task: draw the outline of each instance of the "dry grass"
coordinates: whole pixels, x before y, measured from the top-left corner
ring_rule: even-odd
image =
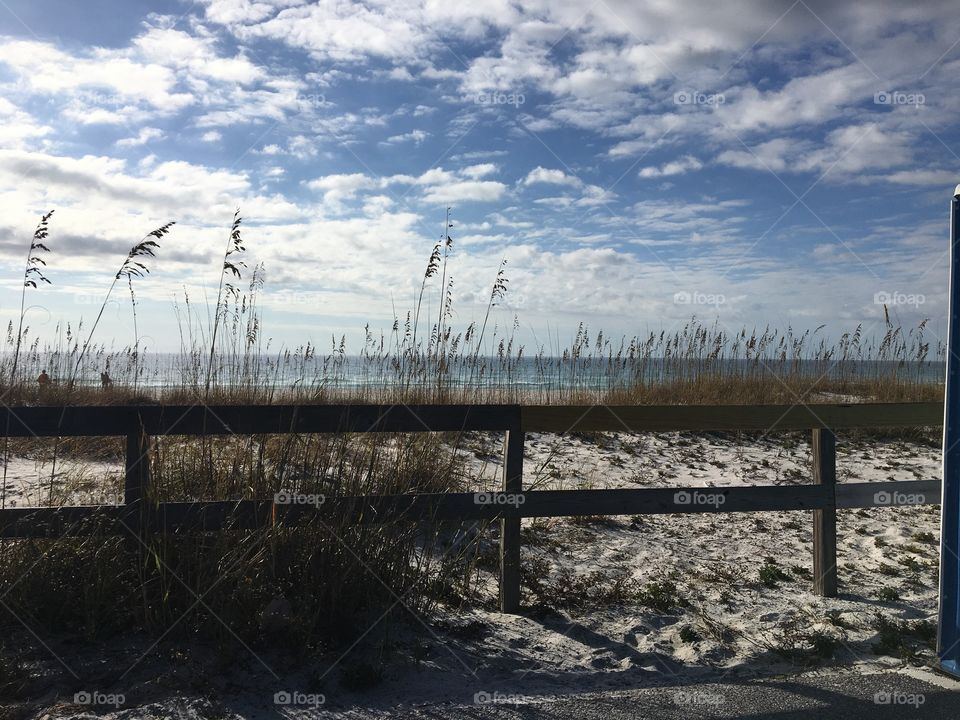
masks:
[[[610,341],[600,332],[595,339],[582,329],[574,345],[550,356],[543,348],[530,358],[512,337],[500,338],[494,333],[495,355],[482,354],[479,333],[472,328],[453,336],[439,358],[435,347],[412,344],[414,335],[374,338],[371,333],[357,355],[347,355],[343,339],[321,356],[312,344],[274,354],[264,353],[256,298],[261,282],[255,271],[249,292],[229,302],[229,323],[220,337],[221,348],[208,360],[203,349],[205,334],[195,327],[199,316],[186,301],[182,315],[187,343],[179,354],[140,359],[132,348],[108,353],[103,347],[90,350],[78,375],[87,383],[55,383],[41,391],[33,379],[46,367],[54,378],[78,362],[79,351],[72,328],[66,328],[66,346],[31,346],[21,355],[16,383],[0,387],[7,404],[122,403],[135,402],[193,403],[201,399],[210,404],[373,402],[510,402],[556,404],[678,404],[837,402],[837,396],[875,402],[942,400],[943,385],[938,376],[944,352],[939,346],[931,358],[923,324],[909,331],[889,325],[879,343],[860,343],[858,330],[830,346],[822,344],[808,351],[803,339],[776,330],[730,335],[722,329],[692,320],[674,334]],[[98,386],[100,368],[109,367],[114,384],[106,390]],[[6,355],[0,363],[3,378],[10,376],[9,359]],[[214,381],[207,387],[204,379],[212,362]]]
[[[259,301],[263,288],[263,266],[246,267],[239,209],[231,222],[214,311],[194,305],[187,294],[173,306],[179,326],[180,351],[172,355],[144,356],[137,333],[128,347],[111,351],[93,341],[103,305],[81,345],[84,325],[57,324],[53,340],[32,336],[28,327],[8,325],[7,350],[0,357],[0,394],[7,404],[155,401],[224,403],[425,402],[621,403],[626,404],[828,402],[838,395],[877,401],[935,400],[942,398],[942,382],[934,379],[946,353],[941,342],[931,343],[925,321],[909,329],[894,325],[886,312],[883,335],[865,337],[861,325],[829,341],[822,326],[813,331],[743,328],[738,331],[692,319],[676,331],[615,338],[581,325],[569,346],[527,348],[517,337],[518,318],[505,328],[492,321],[494,309],[507,297],[509,284],[505,260],[495,274],[483,320],[457,330],[453,324],[453,276],[448,264],[455,248],[448,211],[443,234],[430,253],[415,306],[402,317],[396,316],[389,331],[377,333],[367,325],[363,345],[348,355],[345,337],[333,338],[326,354],[309,340],[299,347],[271,351],[272,340],[264,335]],[[109,289],[103,306],[120,278],[128,279],[134,321],[137,307],[132,280],[148,271],[142,260],[160,250],[155,240],[170,232],[172,222],[153,231],[130,251]],[[27,273],[36,273],[47,234],[47,214],[38,227],[28,255]],[[424,297],[431,289],[440,294],[439,312],[422,328]],[[41,394],[34,379],[46,368],[55,382]],[[104,392],[99,388],[101,371],[108,370],[116,386]]]

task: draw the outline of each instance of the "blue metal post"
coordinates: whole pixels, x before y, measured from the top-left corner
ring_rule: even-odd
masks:
[[[939,612],[937,652],[942,670],[960,678],[960,226],[960,185],[958,185],[951,203],[950,238],[950,257],[947,368],[946,379],[943,454],[943,464]]]

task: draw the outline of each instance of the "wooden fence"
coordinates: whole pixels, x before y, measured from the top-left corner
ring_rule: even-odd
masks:
[[[51,537],[92,532],[161,533],[256,529],[277,522],[294,524],[338,516],[349,522],[500,520],[500,605],[503,612],[516,612],[520,605],[521,518],[563,516],[813,510],[814,590],[825,596],[836,596],[836,509],[940,503],[941,480],[836,484],[835,430],[862,428],[941,426],[944,407],[938,403],[895,404],[716,406],[570,406],[471,405],[104,406],[30,407],[0,409],[8,437],[72,437],[121,436],[127,438],[124,505],[11,508],[0,510],[0,537]],[[408,494],[385,496],[331,497],[318,504],[281,504],[277,498],[231,501],[155,502],[150,491],[149,450],[152,436],[180,436],[366,432],[457,432],[461,431],[504,432],[502,491],[497,493]],[[765,486],[523,491],[525,433],[692,431],[798,431],[812,432],[811,484]]]

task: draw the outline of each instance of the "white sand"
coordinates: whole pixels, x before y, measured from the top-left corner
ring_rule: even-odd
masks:
[[[318,717],[358,704],[357,717],[374,717],[392,706],[442,701],[467,702],[478,692],[513,694],[521,702],[537,702],[551,695],[653,683],[715,679],[840,666],[865,671],[904,664],[902,660],[874,653],[876,612],[900,621],[936,620],[938,547],[939,505],[839,511],[839,598],[825,599],[811,593],[812,523],[810,511],[538,520],[524,520],[524,564],[541,568],[540,582],[549,587],[539,598],[524,587],[525,615],[508,617],[495,612],[496,582],[491,571],[481,571],[473,609],[441,608],[436,616],[390,631],[393,648],[384,683],[364,696],[343,690],[336,681],[344,664],[369,650],[364,642],[332,669],[338,654],[320,662],[321,670],[285,675],[282,689],[268,676],[241,682],[243,702],[222,717],[253,717],[273,709],[269,693],[279,689],[326,694],[325,710],[283,707],[289,717]],[[526,447],[525,483],[526,489],[749,485],[809,482],[810,444],[799,435],[736,439],[731,436],[658,433],[641,435],[608,434],[591,438],[529,434]],[[931,479],[940,475],[940,449],[903,440],[859,442],[839,437],[838,470],[842,482]],[[683,604],[661,613],[633,601],[556,611],[530,606],[541,600],[551,606],[558,592],[592,573],[600,573],[584,584],[587,597],[620,578],[640,586],[671,579]],[[498,437],[471,434],[463,451],[478,489],[496,488],[500,447]],[[118,711],[108,717],[162,717],[174,712],[171,700],[152,707]],[[26,466],[12,464],[21,503],[33,496]],[[770,588],[760,582],[759,571],[767,559],[787,576]],[[198,699],[177,699],[177,717],[199,717]],[[813,641],[834,644],[833,659],[816,656]],[[913,641],[918,661],[929,660],[933,651]],[[882,590],[901,599],[880,601]],[[367,640],[379,637],[380,627]]]
[[[122,504],[123,468],[117,463],[69,458],[59,458],[55,464],[48,460],[34,459],[11,456],[6,465],[5,489],[2,493],[5,507],[25,507],[59,505]]]

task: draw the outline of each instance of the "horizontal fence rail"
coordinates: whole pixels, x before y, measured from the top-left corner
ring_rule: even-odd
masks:
[[[380,432],[500,431],[513,430],[554,433],[607,431],[632,432],[669,431],[770,431],[932,426],[943,425],[943,406],[939,403],[867,403],[839,405],[613,406],[431,405],[372,405],[158,406],[131,406],[5,407],[0,410],[0,419],[9,437],[59,437],[126,436],[134,423],[149,435],[196,435]]]
[[[443,405],[89,406],[3,408],[0,413],[7,437],[87,437],[122,436],[127,439],[124,505],[0,508],[0,538],[53,538],[71,535],[248,531],[275,525],[292,526],[331,520],[350,523],[420,522],[483,520],[500,521],[500,602],[503,612],[516,612],[520,605],[520,519],[569,516],[786,511],[814,511],[814,591],[827,596],[836,595],[836,509],[923,505],[940,503],[941,480],[837,484],[835,434],[836,429],[941,426],[944,407],[938,403],[894,403],[884,404],[717,406],[598,406]],[[151,502],[150,447],[155,436],[247,435],[304,433],[453,432],[463,431],[504,432],[503,486],[499,492],[326,497],[305,504],[280,496],[267,500]],[[523,450],[526,432],[781,431],[811,431],[812,484],[799,485],[523,491]]]

